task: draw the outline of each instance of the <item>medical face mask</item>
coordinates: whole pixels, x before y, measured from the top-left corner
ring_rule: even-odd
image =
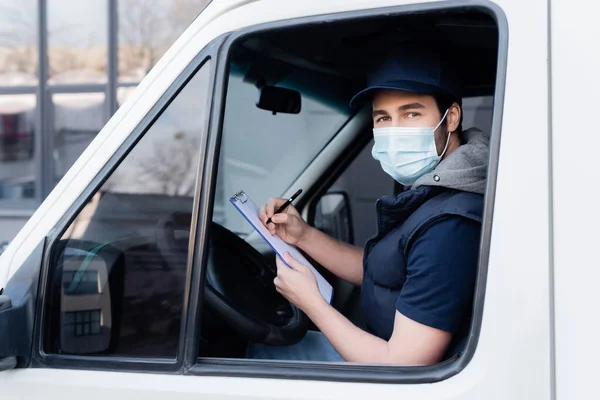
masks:
[[[448,109],[439,123],[434,127],[390,127],[373,129],[374,137],[374,145],[372,151],[372,156],[381,163],[382,169],[397,181],[405,186],[412,185],[417,179],[435,168],[445,153],[449,142],[450,132],[448,132],[446,144],[441,156],[437,154],[435,142],[435,132],[444,120],[448,112]]]

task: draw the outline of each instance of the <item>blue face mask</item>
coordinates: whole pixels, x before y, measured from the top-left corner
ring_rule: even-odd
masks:
[[[374,145],[372,151],[372,156],[381,163],[382,169],[398,182],[406,186],[411,185],[420,177],[433,170],[444,155],[448,146],[450,135],[448,131],[446,144],[442,154],[438,156],[435,141],[435,132],[446,117],[448,109],[439,123],[434,127],[390,127],[373,129],[374,137]]]

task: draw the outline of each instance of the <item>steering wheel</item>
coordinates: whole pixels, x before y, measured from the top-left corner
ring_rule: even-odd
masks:
[[[270,345],[288,345],[296,343],[304,337],[308,328],[308,319],[305,314],[276,291],[273,281],[276,276],[276,269],[266,261],[263,255],[239,236],[215,222],[211,222],[208,241],[209,245],[204,295],[205,304],[219,315],[227,324],[239,334],[252,342]],[[174,254],[178,254],[184,266],[187,260],[189,235],[178,240],[174,232],[182,230],[189,232],[191,224],[191,214],[176,212],[158,221],[156,235],[158,249],[165,260],[174,260]]]

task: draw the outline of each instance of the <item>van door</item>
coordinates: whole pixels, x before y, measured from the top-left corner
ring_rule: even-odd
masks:
[[[274,398],[287,398],[298,395],[304,398],[347,398],[350,394],[356,398],[502,398],[543,399],[551,397],[550,274],[548,214],[549,210],[547,48],[539,44],[547,41],[547,4],[540,2],[525,5],[505,0],[498,5],[488,2],[476,3],[478,10],[493,15],[499,31],[491,139],[491,157],[489,167],[486,213],[481,251],[478,293],[474,306],[480,325],[472,325],[470,350],[445,364],[423,368],[299,361],[295,360],[255,360],[231,356],[227,353],[200,355],[188,373],[203,380],[215,375],[223,379],[215,382],[213,388],[234,398],[269,395]],[[223,51],[229,57],[227,46],[247,40],[245,59],[254,60],[252,51],[260,51],[263,58],[271,53],[295,66],[317,63],[316,70],[323,65],[351,72],[365,61],[353,49],[370,49],[384,53],[393,45],[377,47],[377,38],[384,38],[386,33],[398,40],[424,36],[428,31],[416,22],[424,13],[436,18],[438,10],[448,19],[434,26],[443,32],[447,29],[462,33],[450,39],[483,41],[485,36],[468,32],[467,27],[483,26],[478,19],[452,15],[453,8],[467,5],[460,2],[417,4],[396,7],[390,2],[370,2],[368,10],[363,2],[302,2],[305,18],[297,18],[295,11],[277,7],[278,2],[266,0],[236,11],[248,18],[254,15],[274,15],[272,24],[252,25],[233,34]],[[296,181],[288,186],[288,195],[298,188],[313,188],[315,176],[329,172],[324,165],[332,161],[318,157],[339,150],[337,136]],[[219,157],[231,151],[233,134],[227,136],[227,109],[210,146],[207,160],[216,170]],[[475,69],[482,60],[473,56],[461,58],[461,67]],[[332,42],[347,51],[341,61],[326,58],[334,51]],[[219,177],[213,173],[213,183],[207,180],[202,184],[218,193]],[[390,21],[398,15],[410,15],[412,19],[396,26]],[[218,107],[228,109],[224,99],[215,98]],[[262,66],[243,70],[256,73]],[[347,35],[340,38],[341,29],[347,29]],[[209,217],[211,199],[206,199]],[[368,128],[358,134],[369,135]],[[472,11],[470,1],[465,12]],[[248,137],[257,130],[248,129]],[[527,81],[526,95],[522,92]]]
[[[219,48],[225,38],[217,27],[208,30],[206,18],[200,17],[186,33],[197,37],[195,42],[174,45],[177,55],[169,54],[157,64],[157,68],[176,68],[191,54],[183,71],[149,75],[133,95],[139,101],[127,103],[113,119],[120,120],[118,126],[108,124],[79,160],[2,257],[2,277],[9,276],[0,293],[0,393],[2,398],[64,398],[67,388],[75,396],[87,397],[106,382],[106,374],[118,377],[117,371],[146,371],[139,377],[147,380],[147,373],[165,372],[164,378],[172,382],[182,370],[190,271],[188,261],[192,259],[195,234],[190,219],[184,232],[179,228],[180,214],[196,215],[199,181],[202,171]],[[239,1],[209,6],[205,11],[213,20]],[[111,389],[116,394],[123,394],[132,381],[127,379]],[[141,380],[131,394],[136,398],[145,385]],[[18,262],[28,247],[34,247],[24,261]],[[54,226],[46,232],[41,229],[54,218]],[[112,144],[120,142],[113,152],[107,153]],[[144,111],[153,95],[158,98]],[[32,241],[41,234],[42,240],[32,245]],[[135,122],[136,109],[141,120]],[[174,386],[163,382],[163,388]],[[123,118],[126,111],[131,119]]]

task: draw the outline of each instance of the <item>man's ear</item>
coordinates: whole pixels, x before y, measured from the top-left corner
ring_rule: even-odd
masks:
[[[458,103],[454,102],[450,107],[448,112],[447,119],[447,127],[449,132],[453,132],[457,130],[460,124],[462,110]]]

